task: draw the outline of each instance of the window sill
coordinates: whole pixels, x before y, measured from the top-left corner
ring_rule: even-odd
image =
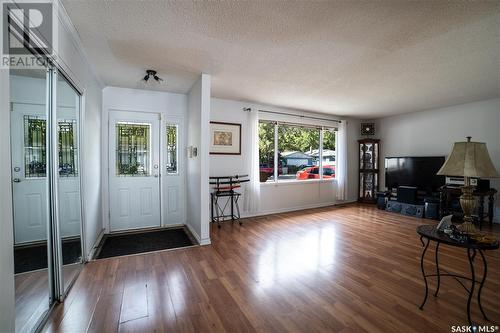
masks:
[[[313,179],[309,180],[291,180],[287,181],[269,182],[260,183],[261,188],[262,187],[277,186],[298,185],[312,184],[323,183],[332,183],[336,181],[336,179],[322,179],[324,180],[316,179]]]

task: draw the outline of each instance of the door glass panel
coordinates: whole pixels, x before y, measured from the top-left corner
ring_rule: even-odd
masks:
[[[365,183],[364,185],[365,189],[364,198],[369,199],[373,198],[373,183],[374,185],[373,173],[365,173],[364,178],[365,176]]]
[[[150,130],[151,124],[123,123],[116,123],[116,174],[120,176],[150,176]]]
[[[364,169],[364,163],[363,165],[364,158],[364,154],[366,147],[364,146],[365,145],[360,143],[359,146],[359,155],[360,153],[359,160],[359,167],[360,169]]]
[[[80,270],[82,262],[81,212],[80,183],[80,175],[78,171],[79,157],[79,141],[80,101],[80,96],[67,81],[62,74],[58,74],[57,79],[57,146],[58,190],[59,228],[61,240],[62,280],[63,291],[66,291]]]
[[[31,115],[24,115],[24,149],[25,171],[25,178],[38,177],[46,177],[46,119],[43,117]]]
[[[373,145],[372,143],[368,143],[365,145],[364,162],[364,168],[367,169],[373,169]]]
[[[168,124],[167,127],[167,174],[178,174],[178,156],[177,158],[178,150],[178,125],[172,124]]]
[[[360,173],[359,188],[360,198],[364,197],[364,193],[365,183],[364,173]]]
[[[52,252],[48,233],[49,217],[48,179],[47,174],[47,137],[48,133],[46,108],[47,100],[47,69],[11,69],[9,75],[11,111],[11,171],[12,177],[14,241],[15,319],[16,332],[27,332],[34,331],[40,320],[49,309],[52,301],[50,275]]]

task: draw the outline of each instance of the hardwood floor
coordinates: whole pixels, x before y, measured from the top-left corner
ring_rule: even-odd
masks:
[[[47,269],[37,270],[38,271],[27,272],[15,275],[15,297],[16,315],[15,322],[16,332],[30,332],[36,326],[40,319],[49,308],[49,295],[48,274]]]
[[[415,230],[417,225],[436,223],[435,221],[413,218],[377,210],[374,206],[350,205],[345,207],[332,207],[247,219],[242,227],[228,223],[219,230],[213,225],[211,229],[212,245],[94,261],[87,264],[64,303],[56,307],[45,328],[47,332],[327,332],[451,332],[451,325],[466,325],[466,295],[462,287],[452,279],[443,277],[439,297],[430,296],[423,311],[417,309],[425,294],[420,268],[421,244]],[[488,277],[482,297],[483,307],[494,324],[500,325],[500,250],[487,253]],[[469,274],[465,250],[441,245],[440,263],[444,269]],[[427,252],[426,269],[433,269],[434,247]],[[474,299],[473,316],[479,323],[483,322]],[[430,280],[430,289],[434,292],[435,280]]]
[[[15,300],[16,312],[15,322],[16,332],[32,332],[35,327],[40,323],[41,319],[49,309],[49,290],[48,269],[35,270],[35,271],[21,273],[15,275]],[[67,287],[71,283],[81,268],[81,263],[79,264],[72,264],[64,265],[62,269],[64,281]]]

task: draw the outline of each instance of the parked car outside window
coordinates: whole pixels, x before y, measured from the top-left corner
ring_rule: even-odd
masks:
[[[309,166],[311,167],[306,167],[296,173],[296,179],[299,180],[316,179],[320,179],[319,170],[319,166]],[[335,166],[323,166],[323,179],[331,179],[335,177]]]

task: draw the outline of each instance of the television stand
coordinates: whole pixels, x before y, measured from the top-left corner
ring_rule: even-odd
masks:
[[[460,187],[448,186],[445,185],[440,188],[440,218],[446,215],[454,215],[454,217],[463,218],[463,212],[459,203],[459,197],[461,196],[462,192]],[[482,228],[482,223],[485,217],[488,217],[490,227],[492,226],[494,215],[494,196],[498,190],[491,188],[486,190],[474,190],[473,195],[479,199],[479,205],[476,206],[476,210],[474,214],[477,216],[480,231]],[[485,198],[488,197],[488,208],[486,213],[485,211]]]

